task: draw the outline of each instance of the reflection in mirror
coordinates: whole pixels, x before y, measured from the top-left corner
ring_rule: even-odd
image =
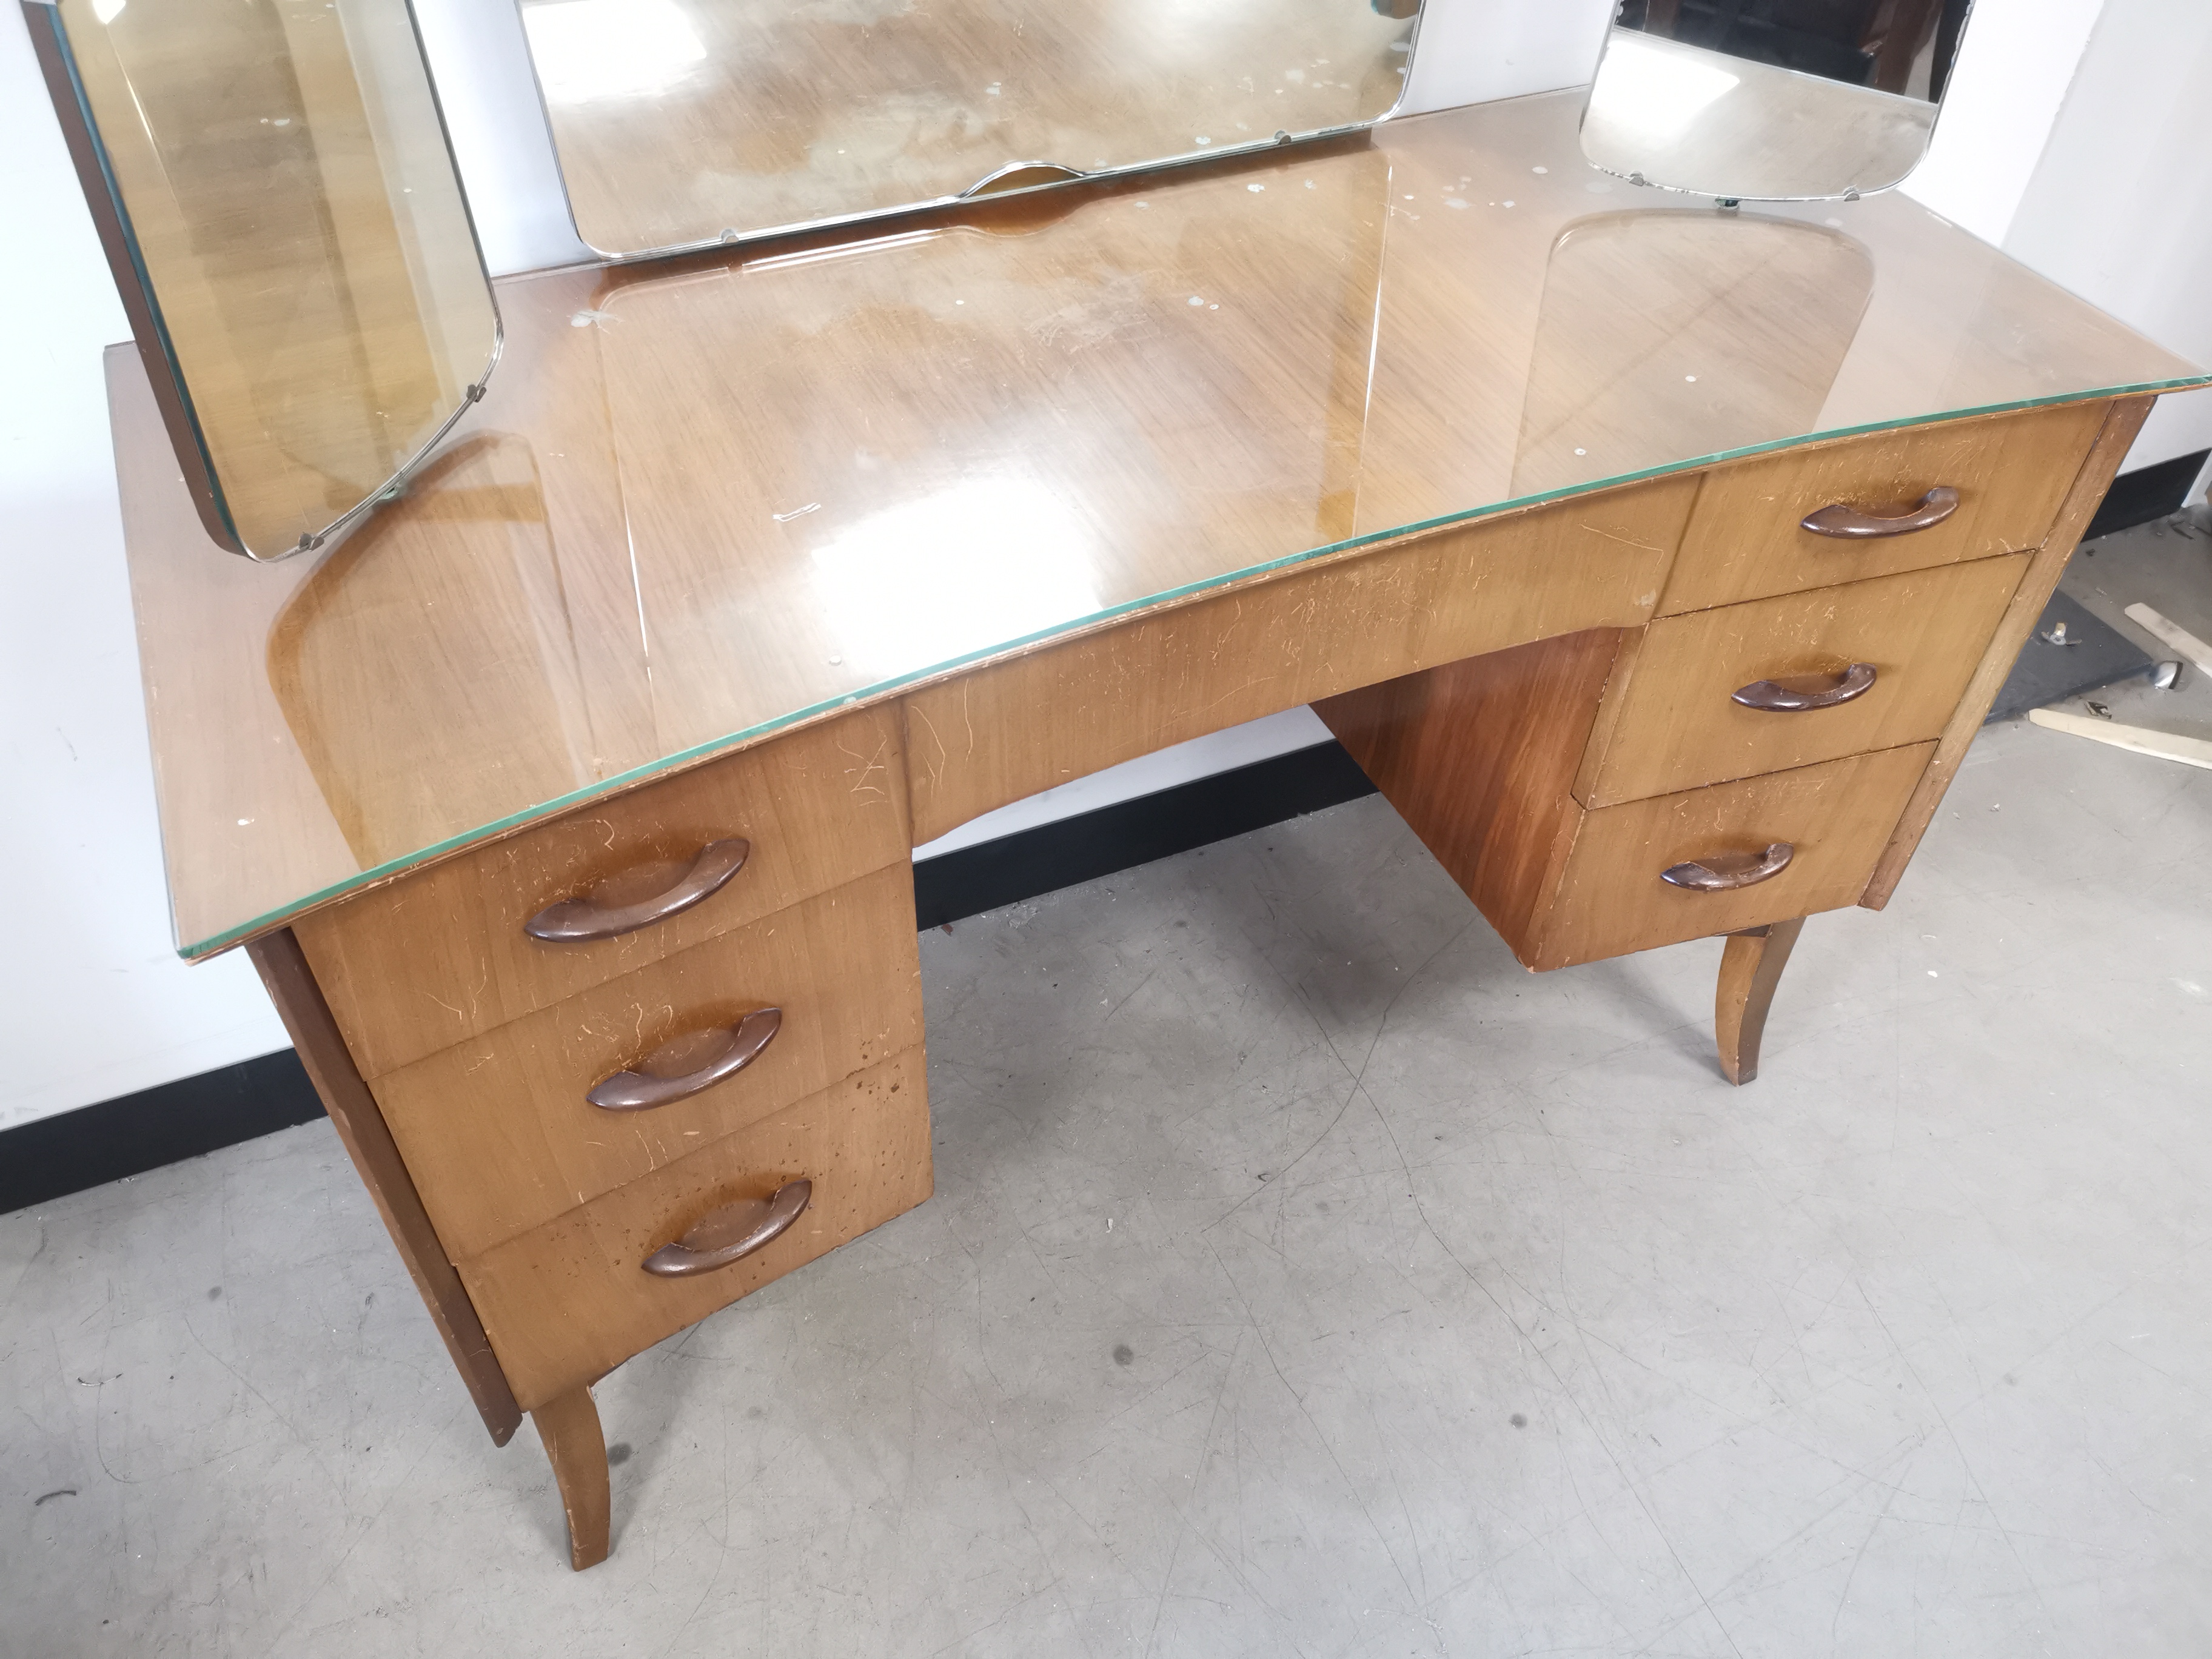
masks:
[[[1856,196],[1899,183],[1923,156],[1949,79],[1971,0],[1620,0],[1588,106],[1583,132],[1584,152],[1596,166],[1641,182],[1729,198],[1801,199]]]
[[[1659,210],[1601,216],[1574,223],[1558,237],[1548,260],[1510,493],[1519,496],[1657,466],[1680,456],[1719,453],[1814,428],[1873,294],[1874,261],[1856,240],[1820,227],[1749,215]]]
[[[615,257],[661,252],[971,194],[988,180],[1001,190],[1226,152],[1371,124],[1398,104],[1412,61],[1415,0],[1257,0],[1218,7],[1161,0],[518,0],[577,228],[586,244]]]
[[[356,860],[365,868],[441,840],[459,816],[501,817],[519,801],[554,799],[601,776],[566,591],[531,446],[496,434],[465,439],[422,471],[409,495],[331,551],[276,618],[267,648],[270,684],[293,735]]]
[[[498,351],[498,319],[405,0],[63,0],[25,7],[40,57],[180,463],[210,537],[233,550],[266,559],[311,547],[374,503],[476,398]]]

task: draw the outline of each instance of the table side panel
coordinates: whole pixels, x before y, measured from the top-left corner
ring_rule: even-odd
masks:
[[[1535,642],[1417,672],[1316,702],[1316,713],[1517,955],[1527,956],[1531,912],[1556,882],[1556,866],[1583,813],[1569,790],[1616,654],[1636,631],[1602,628]]]
[[[521,1413],[469,1295],[454,1268],[369,1088],[352,1064],[342,1035],[315,983],[311,969],[289,929],[250,943],[247,948],[339,1137],[370,1195],[495,1444],[505,1445],[520,1425]]]
[[[1885,907],[2006,678],[2156,400],[2138,396],[2098,405],[2106,412],[2094,441],[2076,468],[2069,469],[2071,483],[2055,523],[2033,558],[1939,743],[1936,752],[1909,802],[1859,902],[1875,910]]]

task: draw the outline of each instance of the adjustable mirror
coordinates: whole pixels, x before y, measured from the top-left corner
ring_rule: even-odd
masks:
[[[1264,0],[1225,7],[1159,0],[518,0],[577,229],[584,242],[609,258],[637,258],[1001,190],[1024,188],[1198,159],[1370,125],[1400,102],[1412,56],[1419,0]]]
[[[1849,198],[1893,186],[1912,171],[1926,151],[1967,17],[1971,0],[1620,0],[1589,101],[1582,133],[1584,152],[1595,166],[1642,183],[1736,200]]]
[[[406,0],[23,0],[33,40],[185,477],[210,538],[259,560],[315,547],[391,494],[480,393],[499,349],[499,321]]]

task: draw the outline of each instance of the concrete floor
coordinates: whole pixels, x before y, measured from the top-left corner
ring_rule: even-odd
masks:
[[[2205,1655],[2212,1637],[2212,776],[2014,723],[1984,733],[1891,909],[1819,918],[1789,969],[1756,1085],[1727,1088],[1709,1051],[1714,941],[1539,978],[1523,974],[1384,805],[1373,799],[925,937],[939,1194],[925,1207],[631,1362],[599,1389],[616,1456],[613,1559],[570,1575],[550,1476],[527,1428],[503,1453],[489,1446],[327,1125],[310,1126],[0,1222],[0,1652],[8,1655]],[[2076,588],[2106,611],[2142,596],[2212,634],[2212,546],[2140,533],[2077,566]],[[2212,687],[2113,694],[2113,710],[2212,735]]]

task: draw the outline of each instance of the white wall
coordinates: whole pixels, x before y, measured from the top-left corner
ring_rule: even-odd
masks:
[[[7,871],[9,921],[0,973],[0,1127],[283,1048],[287,1040],[243,956],[194,969],[175,957],[169,929],[100,362],[100,348],[129,331],[40,82],[18,9],[0,15],[0,222],[9,227],[13,252],[0,267],[0,868]]]
[[[14,7],[0,8],[0,216],[26,253],[0,269],[0,866],[11,871],[15,922],[0,970],[0,1127],[270,1051],[285,1040],[240,955],[186,969],[169,939],[99,362],[100,346],[127,332]],[[1916,195],[2184,350],[2212,356],[2188,330],[2212,324],[2189,295],[2204,288],[2207,180],[2175,173],[2208,155],[2201,46],[2192,106],[2172,21],[2202,21],[2203,0],[2107,0],[2110,29],[2098,24],[2100,0],[1980,0],[1953,102]],[[488,258],[501,272],[569,262],[583,253],[568,222],[513,8],[503,0],[417,0]],[[1430,0],[1407,112],[1581,83],[1594,64],[1609,0]],[[1320,740],[1318,722],[1300,709],[1064,787],[948,836],[941,850]],[[2096,268],[2068,215],[2127,249]],[[2144,143],[2166,171],[2158,184],[2135,179]],[[2066,94],[2083,42],[2092,42],[2078,99]],[[2148,76],[2165,91],[2147,105],[2130,92]]]
[[[2106,0],[2030,179],[2000,241],[2012,255],[2196,362],[2212,365],[2212,4],[2204,0]],[[2162,398],[2128,459],[2131,469],[2212,447],[2212,392]]]

